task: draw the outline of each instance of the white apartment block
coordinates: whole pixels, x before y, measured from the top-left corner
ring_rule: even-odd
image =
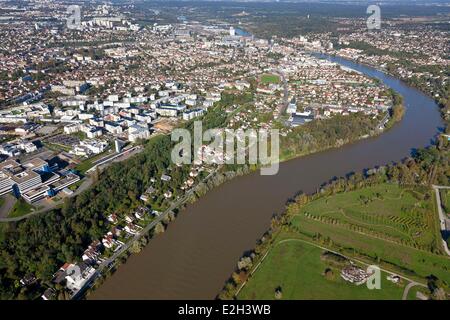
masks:
[[[134,125],[128,128],[128,140],[132,142],[134,142],[138,140],[139,139],[148,139],[150,136],[150,132],[148,128],[149,127],[146,127],[138,125]]]

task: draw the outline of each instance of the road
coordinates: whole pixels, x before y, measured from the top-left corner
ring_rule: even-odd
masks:
[[[279,105],[278,110],[278,114],[276,118],[278,118],[284,114],[289,103],[289,90],[287,80],[285,75],[284,72],[279,69],[276,69],[271,71],[279,75],[283,83],[283,100],[281,104]]]
[[[440,223],[440,228],[443,233],[449,232],[450,230],[450,221],[446,216],[442,209],[442,205],[440,197],[440,193],[439,190],[442,189],[450,189],[450,187],[448,186],[436,186],[434,185],[432,186],[435,192],[436,196],[436,200],[439,217]],[[450,251],[447,245],[447,243],[443,238],[442,241],[443,247],[446,253],[450,256]]]
[[[86,173],[90,173],[95,171],[98,168],[100,168],[106,164],[108,164],[113,161],[119,158],[123,157],[124,159],[121,160],[125,160],[127,159],[131,156],[140,152],[144,149],[142,146],[136,146],[129,149],[124,150],[121,152],[114,155],[110,155],[98,160],[97,161],[93,167],[86,171]]]
[[[390,116],[389,112],[386,112],[386,114],[384,118],[379,122],[378,127],[381,128],[381,127],[384,128],[386,123],[389,121]]]

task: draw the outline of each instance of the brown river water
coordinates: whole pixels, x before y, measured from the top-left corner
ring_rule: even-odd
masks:
[[[427,146],[443,125],[436,105],[433,100],[418,91],[407,86],[400,81],[374,69],[338,58],[328,58],[378,79],[404,96],[407,111],[402,121],[390,130],[377,137],[363,140],[356,143],[282,163],[278,174],[273,176],[261,176],[258,172],[232,180],[213,190],[194,204],[187,207],[169,227],[165,233],[151,240],[142,252],[132,256],[99,288],[90,295],[88,299],[214,299],[235,268],[238,260],[244,252],[253,248],[256,242],[269,227],[271,215],[282,211],[287,200],[300,191],[312,193],[323,183],[335,177],[377,166],[399,161],[410,154],[415,148]]]

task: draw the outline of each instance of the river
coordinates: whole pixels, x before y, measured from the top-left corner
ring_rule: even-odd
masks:
[[[367,139],[339,148],[295,159],[282,163],[278,174],[273,176],[260,176],[259,172],[235,179],[211,191],[196,203],[187,207],[169,227],[165,233],[153,239],[140,254],[132,255],[124,265],[120,266],[117,272],[106,280],[102,286],[90,295],[89,299],[214,299],[235,267],[238,260],[245,251],[253,248],[256,242],[269,226],[271,216],[282,211],[287,200],[299,191],[310,193],[315,191],[321,184],[335,177],[372,167],[399,161],[410,154],[416,148],[427,146],[443,125],[436,103],[430,98],[400,81],[375,69],[335,57],[327,57],[331,60],[378,79],[402,95],[407,109],[403,120],[388,131],[377,137]]]

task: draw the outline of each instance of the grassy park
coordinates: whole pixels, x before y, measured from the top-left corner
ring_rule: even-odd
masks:
[[[85,159],[78,164],[75,168],[75,170],[79,171],[80,173],[84,174],[90,169],[94,166],[94,162],[99,160],[102,158],[107,156],[111,154],[111,149],[110,149],[98,154],[93,156],[89,158]]]
[[[280,77],[278,75],[272,74],[265,74],[261,76],[261,83],[266,84],[276,84],[280,82]]]

